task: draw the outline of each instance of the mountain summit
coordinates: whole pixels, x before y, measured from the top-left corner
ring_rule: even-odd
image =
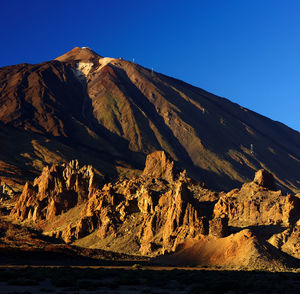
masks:
[[[61,62],[69,62],[76,61],[87,62],[95,60],[93,59],[98,59],[102,57],[88,47],[75,47],[70,51],[56,58],[55,60],[57,60]]]
[[[273,174],[277,185],[282,189],[296,191],[300,190],[300,135],[297,131],[229,101],[181,81],[150,70],[139,65],[122,59],[103,57],[88,48],[77,47],[54,60],[34,65],[24,64],[0,68],[0,120],[2,127],[0,137],[5,143],[0,159],[3,182],[14,177],[13,183],[21,185],[23,176],[29,178],[38,173],[45,164],[52,164],[77,158],[85,163],[92,163],[101,175],[111,176],[141,169],[146,155],[156,150],[164,150],[173,158],[182,169],[186,169],[189,174],[205,183],[209,187],[228,190],[250,180],[255,171],[263,168]],[[18,138],[17,142],[7,137],[13,134]]]

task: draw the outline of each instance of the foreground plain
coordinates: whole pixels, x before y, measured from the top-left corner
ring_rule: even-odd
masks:
[[[157,267],[153,266],[149,267],[136,264],[132,266],[122,267],[0,267],[0,293],[104,293],[208,293],[299,293],[300,289],[300,275],[296,272],[274,272],[252,271],[234,270],[236,271],[224,271],[217,268],[193,268]]]

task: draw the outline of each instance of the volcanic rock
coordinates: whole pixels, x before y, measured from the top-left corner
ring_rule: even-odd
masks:
[[[155,151],[147,156],[146,161],[145,168],[143,172],[143,176],[146,178],[150,179],[154,178],[155,179],[163,179],[171,183],[174,181],[179,172],[176,167],[175,168],[174,162],[170,156],[164,151]]]
[[[249,265],[257,261],[268,264],[267,260],[275,258],[266,248],[276,247],[276,254],[283,251],[297,258],[299,234],[297,224],[299,217],[299,198],[293,195],[283,196],[280,191],[272,191],[267,188],[264,179],[258,182],[258,176],[254,182],[244,184],[242,188],[233,190],[228,193],[216,193],[203,188],[202,184],[190,179],[185,172],[178,172],[172,159],[161,150],[148,155],[144,170],[140,177],[120,178],[114,182],[108,182],[102,186],[95,179],[95,174],[91,166],[80,167],[77,161],[73,161],[66,165],[55,165],[50,168],[46,167],[40,177],[36,178],[32,184],[28,182],[11,213],[12,217],[37,223],[46,220],[41,226],[46,233],[78,246],[109,250],[121,253],[155,256],[175,252],[175,256],[184,257],[188,256],[187,261],[194,260],[213,265],[223,264],[230,265],[239,263]],[[230,234],[248,226],[255,228],[266,227],[268,235],[273,237],[267,242],[267,237],[260,235],[259,239],[249,231]],[[243,260],[243,253],[251,255]],[[233,256],[239,256],[236,261]],[[265,258],[264,254],[270,256]],[[282,234],[278,233],[278,228]]]
[[[215,218],[209,221],[209,234],[217,237],[222,238],[227,237],[229,234],[228,222],[228,218],[226,216],[222,216],[222,217]]]
[[[0,201],[6,200],[10,199],[14,197],[15,193],[14,189],[7,184],[6,183],[2,183],[4,184],[1,184],[0,189]]]
[[[282,232],[277,234],[275,234],[268,240],[270,244],[271,244],[282,251],[293,257],[300,259],[300,241],[299,243],[300,237],[300,223],[292,227],[290,227]]]
[[[143,224],[139,235],[141,244],[140,250],[142,254],[147,254],[151,253],[148,246],[149,243],[162,246],[161,253],[174,251],[178,243],[180,243],[187,238],[192,238],[199,234],[203,234],[207,233],[206,229],[207,229],[206,219],[199,215],[193,203],[192,196],[184,183],[177,183],[173,191],[171,190],[160,196],[158,203],[154,209],[154,213],[149,215],[145,215],[143,219]],[[161,241],[156,237],[162,236]]]
[[[268,190],[268,188],[274,189],[273,178],[269,173],[263,170],[261,170],[256,173],[254,181],[243,185],[241,189],[235,189],[226,194],[222,195],[214,207],[214,212],[215,218],[224,215],[228,217],[230,226],[241,227],[264,225],[281,225],[287,227],[294,224],[300,211],[300,202],[298,197],[291,195],[284,196],[281,191],[276,191]]]
[[[125,230],[127,225],[136,226],[135,233],[132,232],[132,239],[138,238],[140,245],[139,250],[141,254],[146,255],[148,254],[169,252],[173,251],[177,244],[188,238],[194,237],[198,234],[202,234],[207,233],[208,224],[205,218],[200,216],[194,204],[198,202],[194,198],[184,182],[173,182],[173,177],[164,177],[165,174],[170,175],[169,171],[174,169],[174,163],[170,160],[166,162],[164,153],[156,153],[148,156],[148,164],[151,158],[160,158],[162,162],[156,161],[156,166],[166,166],[166,169],[161,169],[167,173],[160,172],[156,174],[160,175],[155,184],[144,177],[150,170],[147,162],[142,177],[118,183],[105,185],[101,190],[99,190],[90,197],[86,206],[82,213],[82,218],[76,226],[75,232],[81,236],[87,235],[95,230],[95,226],[98,230],[98,236],[103,239],[113,237],[117,239],[120,231]],[[89,226],[83,226],[82,222],[89,218]],[[170,189],[167,179],[169,179],[173,184]],[[159,182],[159,178],[165,178],[165,183]],[[157,192],[157,182],[160,186],[160,190]],[[74,235],[75,239],[79,236]]]
[[[91,166],[84,166],[80,168],[77,160],[73,160],[67,164],[57,165],[53,165],[50,169],[48,166],[43,169],[41,176],[35,179],[33,183],[27,182],[24,187],[23,191],[11,213],[14,216],[16,216],[22,220],[27,219],[27,218],[34,221],[41,220],[49,220],[60,214],[81,203],[88,198],[89,195],[93,193],[96,183],[95,175]]]
[[[67,244],[92,234],[96,235],[98,240],[104,244],[113,239],[119,247],[126,236],[130,236],[130,241],[125,246],[130,246],[130,242],[137,240],[139,252],[144,255],[160,254],[174,251],[176,246],[188,238],[193,238],[201,234],[208,234],[208,221],[201,208],[201,204],[194,196],[194,191],[205,191],[200,184],[195,188],[185,172],[179,174],[172,159],[162,151],[148,155],[144,171],[141,176],[106,184],[101,188],[95,180],[95,175],[91,166],[80,167],[77,161],[73,161],[66,165],[55,165],[50,168],[45,167],[40,177],[36,178],[32,184],[27,182],[21,195],[10,215],[17,217],[22,220],[37,221],[47,220],[47,229],[51,234],[63,239]],[[57,225],[66,222],[65,226]]]
[[[265,188],[272,190],[276,190],[276,188],[273,175],[269,172],[263,169],[262,169],[258,171],[257,171],[254,178],[253,182]]]

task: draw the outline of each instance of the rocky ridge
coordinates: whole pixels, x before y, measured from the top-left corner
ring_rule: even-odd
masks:
[[[80,167],[76,160],[67,165],[46,167],[40,177],[35,179],[33,184],[27,183],[10,216],[44,229],[45,233],[62,239],[66,242],[83,247],[104,249],[122,253],[154,256],[177,251],[191,246],[186,244],[195,244],[199,241],[205,244],[219,244],[217,240],[227,239],[224,250],[231,250],[239,240],[245,240],[251,235],[251,242],[247,245],[250,251],[262,242],[294,257],[299,258],[297,241],[299,236],[299,198],[294,195],[282,195],[281,191],[277,191],[271,174],[266,171],[260,170],[256,173],[254,181],[243,185],[241,189],[235,189],[227,193],[217,193],[204,188],[202,184],[189,178],[185,172],[177,169],[174,162],[168,154],[162,151],[157,151],[148,155],[143,173],[138,177],[124,178],[114,182],[109,182],[102,186],[96,180],[92,167]],[[267,228],[268,234],[261,234],[261,227]],[[250,233],[240,234],[247,227]]]
[[[273,191],[275,187],[270,173],[264,170],[259,170],[256,174],[253,182],[244,184],[241,189],[235,189],[221,196],[219,200],[214,207],[214,214],[216,217],[224,215],[228,217],[230,226],[237,227],[241,227],[278,225],[285,227],[294,226],[299,218],[300,212],[300,199],[294,195],[283,195],[281,190]]]
[[[96,187],[96,177],[91,166],[87,166],[79,167],[78,160],[73,160],[69,164],[53,165],[50,169],[48,166],[44,168],[40,177],[36,178],[32,185],[30,182],[26,182],[23,191],[11,213],[14,216],[23,220],[26,219],[34,221],[41,220],[51,221],[56,216],[64,212],[88,199]]]
[[[198,207],[199,203],[188,188],[191,180],[187,177],[185,171],[181,172],[175,168],[173,160],[164,152],[155,152],[147,157],[145,170],[141,176],[112,183],[105,184],[102,189],[95,187],[94,174],[91,167],[78,168],[78,161],[72,161],[67,165],[46,167],[39,178],[36,178],[33,184],[27,183],[16,205],[10,214],[22,220],[36,222],[51,221],[56,216],[60,215],[76,206],[84,205],[80,215],[71,224],[60,231],[56,231],[55,235],[62,238],[67,243],[83,237],[96,231],[99,239],[103,239],[120,236],[120,230],[133,221],[136,228],[136,236],[140,244],[139,252],[143,254],[162,253],[166,251],[174,251],[176,245],[186,239],[195,237],[197,233],[208,234],[208,222],[205,216],[200,216]],[[197,187],[205,191],[201,186]]]

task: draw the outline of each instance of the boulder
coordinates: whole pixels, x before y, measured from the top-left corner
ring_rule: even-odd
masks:
[[[271,173],[264,169],[259,169],[255,174],[254,180],[253,182],[262,187],[272,190],[276,190],[276,187],[273,175]]]
[[[171,157],[164,151],[155,151],[147,156],[146,161],[145,167],[143,172],[143,176],[146,178],[151,179],[151,178],[158,179],[163,179],[171,183],[175,180],[179,173],[179,172],[175,166],[175,164]]]
[[[215,218],[209,221],[209,234],[217,237],[222,238],[227,237],[229,234],[228,221],[228,217],[224,216],[216,218]]]

